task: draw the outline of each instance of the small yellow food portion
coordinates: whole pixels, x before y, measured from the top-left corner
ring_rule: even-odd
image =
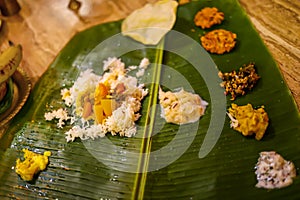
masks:
[[[71,95],[70,91],[66,89],[65,89],[61,91],[62,99],[64,100],[70,97]]]
[[[34,175],[41,171],[45,170],[49,162],[48,157],[51,156],[51,152],[49,151],[45,151],[43,155],[35,153],[27,149],[23,149],[25,161],[21,161],[20,159],[17,159],[16,164],[16,173],[20,175],[22,179],[26,181],[30,181],[33,179]]]
[[[262,139],[267,128],[269,123],[269,119],[267,114],[263,106],[257,109],[254,109],[251,104],[248,104],[243,106],[239,106],[233,103],[232,105],[231,103],[231,108],[228,109],[228,115],[231,120],[231,127],[235,130],[240,132],[245,136],[250,136],[254,134],[255,134],[255,139],[258,140]]]
[[[130,37],[144,44],[151,45],[156,45],[167,32],[171,30],[176,20],[176,14],[178,2],[174,0],[160,0],[153,4],[149,3],[145,5],[145,6],[141,8],[136,10],[132,13],[123,21],[122,26],[122,34]]]
[[[108,94],[108,89],[106,85],[102,83],[98,83],[100,84],[96,87],[94,96],[95,104],[99,104],[101,103],[101,99],[105,98]]]
[[[104,113],[102,105],[94,105],[93,109],[94,109],[96,120],[96,121],[98,124],[102,124],[102,123],[104,119]]]
[[[103,107],[104,114],[107,116],[111,116],[113,111],[116,109],[116,101],[113,99],[102,99],[101,102],[101,104]]]
[[[99,83],[95,90],[94,101],[95,105],[94,103],[93,109],[95,114],[96,120],[96,121],[98,124],[102,124],[104,119],[112,115],[112,113],[116,108],[116,103],[115,99],[109,98],[110,96],[108,90],[109,92],[109,87],[102,83]]]

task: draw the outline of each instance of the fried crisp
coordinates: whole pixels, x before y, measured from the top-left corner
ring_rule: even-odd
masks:
[[[227,73],[228,72],[222,73],[221,71],[218,73],[219,77],[224,81],[219,85],[224,88],[225,88],[225,95],[231,94],[231,100],[234,100],[237,96],[241,95],[245,95],[247,91],[251,90],[260,78],[258,74],[256,72],[254,63],[250,63],[250,64],[244,66],[240,68],[238,72],[234,71]]]
[[[234,47],[236,43],[237,34],[236,36],[236,34],[226,30],[222,29],[218,29],[209,32],[200,38],[202,45],[205,49],[211,53],[222,54],[223,54],[226,52],[230,52]]]
[[[219,12],[217,8],[213,7],[212,8],[208,7],[207,7],[197,12],[197,13],[194,18],[194,22],[196,26],[200,26],[202,29],[209,28],[216,24],[221,24],[221,23],[224,19],[224,14],[223,12]]]
[[[134,11],[128,16],[123,20],[121,28],[123,35],[128,36],[135,40],[147,45],[157,45],[164,35],[171,30],[175,23],[176,19],[176,14],[177,10],[178,2],[173,0],[160,0],[154,3],[149,3],[141,8]]]
[[[231,103],[231,108],[228,109],[228,115],[231,120],[231,122],[230,126],[235,130],[240,132],[245,136],[250,136],[254,134],[255,134],[255,138],[256,140],[260,140],[264,135],[269,123],[269,119],[267,114],[263,106],[257,109],[254,109],[251,104],[248,104],[243,106],[239,106],[233,103],[232,105]]]

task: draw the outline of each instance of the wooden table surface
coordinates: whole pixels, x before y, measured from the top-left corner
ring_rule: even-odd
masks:
[[[28,74],[33,84],[35,83],[55,58],[59,52],[71,38],[75,34],[80,31],[97,24],[116,20],[124,18],[135,9],[141,7],[148,2],[153,2],[156,0],[134,0],[130,1],[126,0],[78,0],[82,3],[77,15],[68,8],[69,0],[41,0],[37,1],[17,0],[21,8],[17,15],[2,18],[4,22],[0,35],[0,48],[3,49],[8,45],[8,40],[23,46],[23,58],[21,66]],[[296,102],[300,109],[300,67],[299,63],[300,59],[300,0],[239,0],[242,6],[246,11],[249,17],[273,56],[277,62]]]

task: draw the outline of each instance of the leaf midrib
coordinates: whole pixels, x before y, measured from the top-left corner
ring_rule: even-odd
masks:
[[[131,199],[143,199],[146,182],[147,177],[147,173],[150,157],[151,147],[152,143],[152,139],[151,137],[154,126],[156,109],[156,106],[151,106],[157,104],[160,78],[161,73],[161,69],[163,58],[164,39],[162,39],[156,48],[156,54],[154,63],[154,71],[150,91],[149,101],[146,114],[150,117],[146,117],[144,129],[140,151],[139,158],[139,162],[137,167],[137,171],[134,183],[134,185]]]

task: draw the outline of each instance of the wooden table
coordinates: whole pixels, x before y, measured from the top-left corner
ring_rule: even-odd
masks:
[[[156,0],[136,0],[132,1],[124,0],[80,0],[81,4],[78,14],[68,9],[69,0],[42,0],[38,1],[18,0],[21,10],[15,15],[7,17],[2,17],[5,23],[0,34],[0,44],[2,49],[8,45],[8,39],[23,46],[23,59],[21,65],[30,77],[33,84],[35,83],[51,63],[59,52],[76,32],[80,31],[97,24],[116,20],[124,18],[135,9],[141,7],[148,2],[153,2]],[[300,24],[300,0],[239,0],[241,4],[245,9],[252,22],[277,62],[288,85],[297,103],[299,109],[300,107]]]

